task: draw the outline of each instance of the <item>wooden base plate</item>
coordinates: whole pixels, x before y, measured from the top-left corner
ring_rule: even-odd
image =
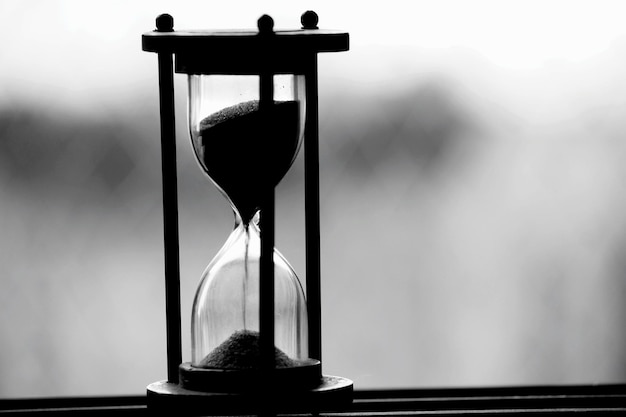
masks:
[[[276,386],[256,392],[210,392],[194,391],[183,388],[179,385],[161,381],[150,384],[147,388],[147,404],[149,413],[192,416],[207,415],[223,415],[298,412],[315,412],[339,410],[344,409],[352,403],[353,391],[353,382],[347,378],[323,375],[321,384],[313,389],[303,390],[291,390],[287,384],[283,390]]]

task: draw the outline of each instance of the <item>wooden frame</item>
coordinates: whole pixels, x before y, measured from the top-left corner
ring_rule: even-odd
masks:
[[[269,400],[260,400],[255,393],[233,393],[227,401],[222,394],[185,390],[178,371],[183,372],[181,347],[180,288],[178,225],[173,72],[188,74],[225,74],[230,75],[253,74],[259,76],[259,112],[263,112],[273,100],[273,79],[276,74],[305,75],[305,96],[307,101],[304,127],[305,191],[306,290],[308,317],[308,340],[309,358],[321,361],[320,207],[319,202],[319,157],[317,81],[317,54],[321,52],[335,52],[348,50],[349,36],[344,32],[318,30],[316,13],[308,11],[301,18],[303,26],[301,30],[273,31],[273,19],[265,14],[258,20],[258,31],[174,31],[173,18],[166,14],[158,17],[155,31],[142,35],[142,50],[158,53],[161,127],[165,255],[166,308],[168,380],[151,384],[148,388],[149,405],[160,408],[172,406],[172,410],[187,407],[201,412],[205,403],[212,405],[212,412],[227,412],[243,400],[258,404],[258,409],[274,409],[278,402],[289,402],[277,386],[274,358],[274,264],[273,257],[275,237],[275,189],[264,190],[261,205],[261,228],[259,341],[263,374],[274,388],[264,388],[263,397]],[[320,367],[320,386],[308,390],[291,392],[290,396],[303,404],[302,409],[333,407],[352,399],[352,381],[339,377],[321,375]],[[282,386],[289,389],[290,381],[281,381]]]

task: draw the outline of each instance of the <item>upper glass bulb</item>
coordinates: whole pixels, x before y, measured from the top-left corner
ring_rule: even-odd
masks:
[[[274,75],[274,101],[265,113],[259,112],[259,76],[247,76],[189,75],[189,105],[190,131],[193,147],[201,166],[212,180],[225,195],[244,223],[249,223],[259,208],[262,191],[277,185],[292,165],[302,142],[304,126],[304,76],[290,75]],[[264,122],[270,131],[263,133]]]

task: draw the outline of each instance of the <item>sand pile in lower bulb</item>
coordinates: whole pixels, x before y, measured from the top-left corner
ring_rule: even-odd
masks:
[[[199,363],[199,367],[206,368],[237,369],[260,369],[260,363],[259,332],[244,330],[234,332],[230,337],[211,352]],[[275,364],[276,368],[284,368],[296,366],[296,362],[279,349],[275,347]]]

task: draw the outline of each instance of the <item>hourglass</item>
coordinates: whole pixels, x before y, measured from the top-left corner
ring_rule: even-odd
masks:
[[[151,384],[147,388],[149,409],[191,414],[209,414],[238,412],[319,411],[344,406],[352,401],[352,380],[322,374],[321,343],[319,251],[319,180],[317,108],[317,53],[348,50],[348,33],[317,29],[317,14],[310,11],[302,15],[302,29],[274,31],[272,18],[264,14],[258,21],[258,31],[174,31],[171,15],[157,17],[157,30],[143,34],[143,50],[158,53],[164,205],[166,304],[168,351],[168,380]],[[191,319],[191,361],[182,363],[180,336],[180,306],[173,80],[173,68],[188,76],[188,122],[192,148],[200,167],[233,207],[235,222],[233,231],[203,273],[193,303]],[[295,271],[275,247],[275,188],[291,167],[304,141],[305,160],[306,295]]]
[[[185,384],[215,384],[223,387],[239,376],[233,387],[250,386],[262,376],[257,370],[262,368],[260,322],[260,286],[261,235],[266,233],[260,227],[272,202],[274,188],[289,169],[299,150],[304,128],[305,88],[302,75],[268,75],[270,99],[266,103],[260,99],[260,83],[264,76],[252,75],[189,75],[189,120],[191,139],[196,156],[204,171],[230,202],[235,214],[235,228],[222,248],[205,270],[194,300],[192,314],[192,362],[181,369]],[[304,371],[296,381],[306,383],[306,375],[313,375],[308,384],[317,384],[312,368],[319,368],[319,362],[308,358],[307,312],[304,293],[294,270],[277,250],[273,248],[273,276],[268,283],[274,283],[274,353],[268,358],[274,360],[274,369],[293,368],[291,374]]]

